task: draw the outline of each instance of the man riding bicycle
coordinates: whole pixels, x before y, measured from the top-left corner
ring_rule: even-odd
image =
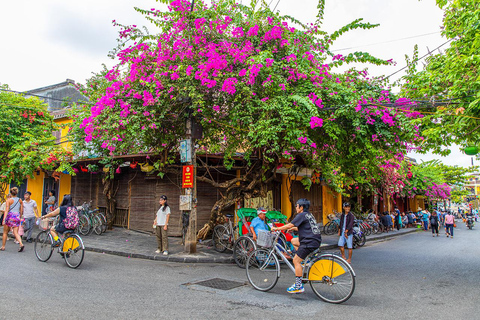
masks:
[[[292,244],[296,250],[296,253],[293,259],[293,263],[295,268],[295,273],[296,279],[294,284],[286,290],[290,293],[304,293],[304,288],[302,283],[303,269],[301,263],[309,254],[319,248],[322,240],[320,228],[319,228],[313,215],[308,210],[310,206],[310,200],[303,198],[305,199],[299,199],[296,204],[296,214],[291,222],[281,227],[273,227],[271,231],[293,230],[297,230],[299,237],[291,240]]]

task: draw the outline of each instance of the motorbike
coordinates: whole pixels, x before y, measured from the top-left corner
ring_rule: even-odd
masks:
[[[473,216],[469,216],[467,217],[467,221],[466,223],[468,228],[471,229],[473,228],[474,224],[474,218]]]

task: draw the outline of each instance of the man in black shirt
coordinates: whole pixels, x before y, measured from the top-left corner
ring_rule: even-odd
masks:
[[[303,269],[301,262],[313,251],[320,247],[322,238],[321,237],[321,231],[316,222],[315,218],[308,210],[310,206],[310,201],[306,199],[299,199],[296,204],[296,214],[291,222],[281,227],[276,228],[272,228],[272,231],[291,230],[298,230],[299,238],[293,238],[291,242],[296,249],[296,253],[294,257],[293,262],[295,269],[295,273],[296,279],[294,284],[286,290],[290,293],[301,293],[305,291],[302,283]]]

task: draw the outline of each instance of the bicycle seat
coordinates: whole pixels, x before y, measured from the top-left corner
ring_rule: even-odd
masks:
[[[228,218],[231,218],[235,215],[231,214],[226,214],[224,215]]]

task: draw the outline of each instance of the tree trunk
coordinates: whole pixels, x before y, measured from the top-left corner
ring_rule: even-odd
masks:
[[[116,193],[114,190],[114,179],[109,178],[109,173],[105,173],[102,179],[103,189],[103,194],[105,195],[106,201],[106,215],[108,227],[110,231],[113,227],[113,223],[116,206],[116,201],[115,197]]]
[[[206,239],[216,225],[225,221],[222,211],[230,207],[245,198],[252,198],[261,196],[265,197],[267,193],[267,185],[275,176],[277,163],[266,165],[262,160],[258,160],[249,166],[245,167],[245,173],[239,179],[238,177],[221,183],[217,183],[212,176],[208,177],[205,175],[209,174],[209,166],[203,163],[203,166],[207,171],[204,176],[197,176],[197,181],[201,181],[206,182],[219,189],[224,189],[223,193],[220,191],[221,197],[214,205],[211,211],[211,215],[209,221],[197,232],[197,239]]]

